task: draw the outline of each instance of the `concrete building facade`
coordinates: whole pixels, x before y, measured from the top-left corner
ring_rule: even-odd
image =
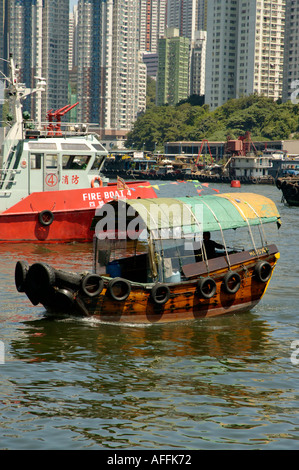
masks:
[[[205,75],[206,57],[207,31],[196,31],[195,34],[194,41],[191,47],[191,58],[190,65],[191,63],[190,74],[190,95],[196,94],[197,95],[205,95]]]
[[[68,35],[69,23],[69,0],[50,0],[46,1],[38,0],[25,1],[17,0],[12,0],[9,4],[9,51],[18,67],[19,80],[28,87],[33,87],[35,83],[35,76],[42,76],[46,81],[46,91],[42,93],[41,108],[37,104],[36,95],[32,95],[31,100],[27,99],[24,103],[24,110],[28,111],[33,119],[38,119],[41,112],[41,119],[45,122],[47,111],[51,109],[56,110],[68,104],[68,45],[69,39]]]
[[[179,36],[179,30],[176,28],[168,28],[164,38],[159,39],[158,48],[158,68],[156,94],[156,104],[159,105],[169,104],[174,105],[178,103],[179,101],[187,98],[189,93],[189,38]]]
[[[290,100],[297,105],[299,102],[299,5],[297,1],[290,0],[286,0],[286,15],[285,42],[284,67],[283,86],[283,102]]]
[[[284,43],[285,11],[285,0],[271,0],[267,1],[247,0],[212,0],[208,2],[207,19],[207,53],[206,76],[206,102],[214,109],[232,98],[236,98],[254,93],[262,94],[277,100],[282,96]]]
[[[143,63],[139,48],[139,9],[137,0],[79,0],[78,9],[78,99],[79,103],[78,120],[98,124],[103,133],[121,134],[130,130],[139,113],[145,111],[146,103],[146,65]]]

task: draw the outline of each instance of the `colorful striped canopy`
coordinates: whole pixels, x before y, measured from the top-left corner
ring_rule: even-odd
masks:
[[[227,193],[214,195],[188,197],[145,199],[126,200],[126,204],[133,209],[127,211],[130,217],[134,217],[137,213],[143,220],[149,230],[162,229],[170,229],[181,228],[184,233],[233,229],[272,222],[276,222],[280,223],[280,216],[275,204],[271,199],[257,194],[249,193]],[[118,202],[114,201],[107,204],[114,204]]]

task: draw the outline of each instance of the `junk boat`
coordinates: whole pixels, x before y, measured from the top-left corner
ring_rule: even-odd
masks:
[[[278,189],[282,191],[282,202],[286,202],[288,205],[293,206],[299,206],[299,177],[293,176],[284,176],[286,177],[281,177],[276,180],[276,185]]]
[[[8,89],[14,114],[14,122],[3,141],[0,171],[0,242],[55,242],[92,241],[93,233],[90,228],[96,208],[115,198],[134,198],[156,197],[155,191],[143,181],[110,183],[102,178],[101,171],[108,153],[95,134],[88,133],[87,125],[62,123],[61,119],[74,105],[64,107],[56,111],[48,111],[48,123],[38,123],[36,129],[33,122],[23,118],[22,101],[32,93],[39,93],[43,91],[44,82],[40,80],[35,89],[27,88],[17,80],[13,59],[11,58],[10,63],[11,79],[6,78],[10,85]]]
[[[193,197],[144,199],[108,202],[98,211],[93,221],[94,236],[93,249],[93,268],[91,272],[73,273],[54,268],[43,262],[34,263],[30,267],[27,261],[19,260],[15,268],[15,282],[17,290],[26,294],[33,305],[42,304],[49,313],[56,315],[76,315],[90,317],[105,322],[149,323],[181,321],[249,310],[256,306],[266,291],[279,255],[277,247],[266,242],[266,228],[270,222],[280,224],[280,216],[274,203],[269,198],[249,193],[228,193],[208,196]],[[222,238],[213,253],[209,248],[209,243],[202,239],[202,232],[210,232],[214,238],[217,234]],[[239,246],[234,238],[238,234]],[[259,244],[255,241],[258,236]]]

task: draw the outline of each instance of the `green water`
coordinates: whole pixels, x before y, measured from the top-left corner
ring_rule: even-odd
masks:
[[[281,229],[273,232],[281,256],[266,295],[255,309],[247,313],[177,324],[140,326],[101,324],[90,319],[84,320],[72,318],[60,320],[47,317],[42,307],[33,307],[25,295],[17,293],[14,284],[14,269],[17,259],[27,259],[30,263],[43,260],[57,267],[79,270],[88,269],[91,264],[91,245],[40,246],[34,245],[0,245],[1,270],[0,275],[0,337],[5,349],[5,363],[0,365],[0,449],[68,449],[118,450],[125,449],[217,450],[224,449],[298,449],[299,441],[298,364],[291,362],[292,342],[299,340],[298,319],[299,283],[297,259],[299,238],[299,209],[286,207],[280,203],[281,193],[273,186],[243,186],[240,191],[251,191],[269,196],[276,202],[282,216],[283,225]],[[182,183],[177,195],[185,195],[194,190],[193,183]],[[165,184],[158,190],[165,195],[173,194],[173,186]],[[229,186],[219,185],[221,192],[230,190]]]

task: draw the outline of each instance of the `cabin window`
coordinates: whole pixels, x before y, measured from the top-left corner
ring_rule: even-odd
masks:
[[[57,154],[46,154],[45,156],[45,160],[46,168],[57,168],[58,157]]]
[[[37,154],[31,154],[30,157],[30,168],[33,169],[39,169],[39,171],[42,167],[42,160],[43,154],[39,154],[41,153]]]
[[[94,143],[92,144],[95,149],[99,151],[99,150],[101,151],[105,151],[105,149],[103,145],[99,143],[97,144]]]
[[[28,144],[28,148],[31,150],[41,150],[45,151],[46,150],[56,150],[57,148],[57,147],[56,143],[42,142],[43,143],[29,142]]]
[[[155,239],[155,249],[157,256],[159,276],[159,280],[165,282],[175,282],[181,275],[182,267],[188,264],[192,264],[196,262],[196,253],[197,243],[200,247],[200,242],[195,242],[194,240],[182,239],[167,239],[163,240]]]
[[[106,155],[96,155],[96,157],[92,166],[91,170],[97,170],[101,168],[104,158],[105,160]]]
[[[82,151],[90,151],[90,150],[89,146],[83,143],[61,143],[61,146],[62,150]]]
[[[62,158],[62,166],[64,170],[71,169],[81,170],[85,170],[88,164],[91,157],[90,155],[63,155]]]
[[[106,239],[97,241],[97,256],[95,260],[96,272],[101,275],[106,275],[113,278],[116,277],[121,277],[134,282],[147,282],[151,280],[149,259],[148,254],[148,243],[144,241],[125,239]]]

